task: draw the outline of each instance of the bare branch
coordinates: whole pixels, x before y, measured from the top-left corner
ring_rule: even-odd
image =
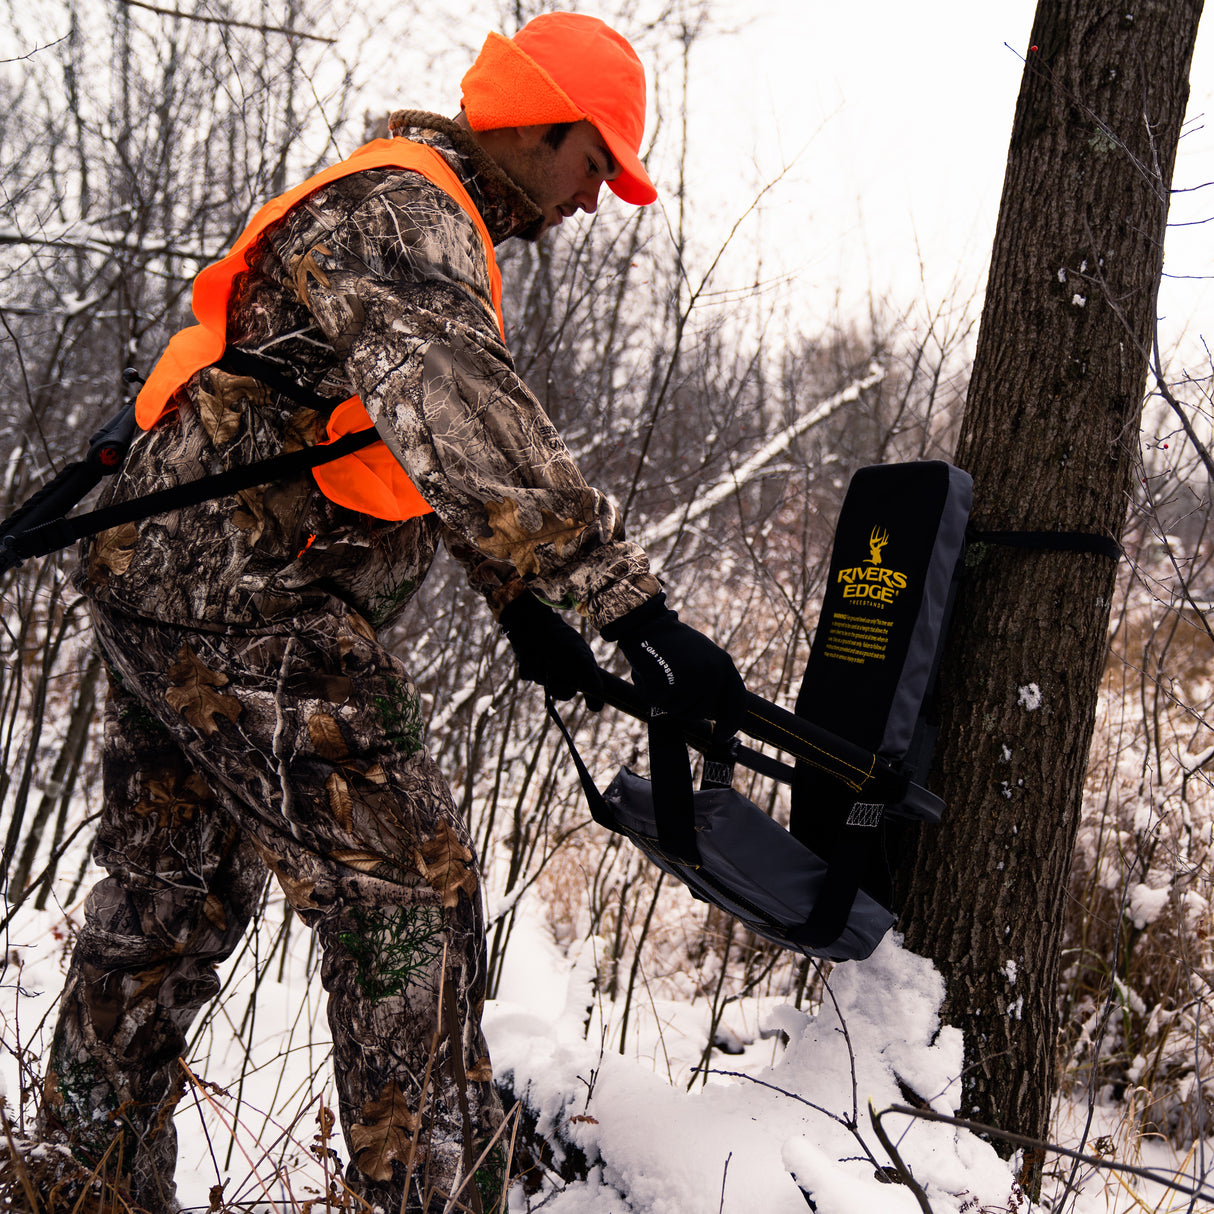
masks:
[[[238,21],[233,19],[186,13],[176,9],[166,9],[147,3],[142,0],[120,0],[125,6],[141,8],[160,15],[222,26],[247,29],[261,33],[275,33],[290,37],[312,40],[334,45],[338,40],[284,27]]]
[[[768,463],[787,448],[794,438],[812,426],[828,418],[845,404],[856,400],[862,391],[874,386],[885,378],[885,369],[876,365],[870,373],[819,404],[776,435],[762,447],[744,464],[704,493],[698,495],[689,507],[672,513],[651,528],[644,530],[643,546],[651,546],[671,536],[743,487]]]
[[[0,59],[0,65],[25,61],[31,59],[43,51],[51,48],[64,41],[67,36],[65,35],[49,43],[40,45],[35,47],[25,54],[11,57],[6,59]]]

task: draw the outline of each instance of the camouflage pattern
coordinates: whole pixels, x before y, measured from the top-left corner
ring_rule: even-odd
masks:
[[[440,537],[497,612],[527,584],[547,601],[577,608],[598,628],[651,597],[660,589],[642,550],[625,539],[618,509],[610,497],[586,484],[543,409],[515,372],[497,328],[481,237],[458,203],[414,172],[386,168],[345,177],[313,194],[255,242],[229,308],[229,342],[272,361],[283,374],[337,404],[356,392],[435,515],[389,524],[338,507],[320,493],[310,475],[105,532],[89,549],[87,593],[125,611],[187,626],[249,624],[293,617],[299,610],[352,608],[378,627],[398,616],[426,572]],[[109,494],[116,502],[321,440],[326,418],[243,376],[207,368],[174,398],[178,408],[139,440]],[[410,139],[439,149],[463,181],[496,243],[527,228],[540,212],[458,126],[435,115],[394,115]]]
[[[175,1148],[170,1113],[183,1088],[177,1061],[191,1020],[217,989],[215,966],[237,946],[269,870],[321,941],[341,1114],[356,1192],[400,1210],[408,1158],[416,1159],[408,1209],[422,1209],[425,1184],[447,1192],[501,1118],[479,1022],[486,979],[478,870],[467,830],[422,742],[418,697],[403,667],[375,639],[406,607],[443,542],[496,613],[527,585],[549,601],[578,608],[599,628],[658,592],[643,551],[626,540],[615,504],[585,483],[541,407],[516,374],[494,318],[482,240],[460,205],[415,173],[387,168],[346,177],[311,195],[255,241],[229,307],[228,341],[276,363],[288,377],[336,404],[356,392],[435,513],[390,523],[342,509],[320,493],[310,474],[110,530],[83,545],[80,577],[114,681],[106,719],[104,819],[96,855],[111,875],[91,893],[47,1067],[43,1130],[95,1160],[120,1130],[133,1196],[153,1212],[170,1209]],[[208,367],[176,393],[173,411],[139,439],[107,495],[114,502],[315,443],[324,436],[325,411],[302,407],[256,380]],[[463,131],[443,118],[407,113],[394,118],[410,139],[437,147],[461,177],[496,242],[525,231],[540,213]]]
[[[319,934],[341,1116],[351,1159],[349,1179],[355,1192],[397,1211],[411,1148],[415,1153],[411,1210],[421,1210],[424,1186],[451,1192],[502,1119],[479,1021],[485,993],[484,935],[477,865],[468,832],[424,743],[417,693],[403,666],[380,646],[361,616],[319,614],[282,627],[206,633],[127,617],[96,606],[93,625],[111,664],[104,740],[105,805],[94,854],[111,875],[92,890],[67,981],[44,1084],[43,1137],[68,1143],[91,1166],[121,1131],[132,1199],[155,1214],[171,1208],[176,1146],[171,1112],[183,1092],[187,1026],[220,988],[214,967],[235,949],[261,896],[268,870],[274,874],[298,916]]]

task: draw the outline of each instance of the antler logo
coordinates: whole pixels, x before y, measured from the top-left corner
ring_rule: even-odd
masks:
[[[888,543],[890,538],[888,532],[878,527],[874,527],[869,537],[870,557],[869,564],[882,565],[882,550]]]
[[[866,562],[838,570],[837,578],[844,599],[863,601],[869,606],[879,607],[883,604],[892,604],[899,593],[907,588],[908,582],[907,574],[887,566],[883,563],[883,553],[890,540],[889,530],[874,525],[868,538],[870,557]]]

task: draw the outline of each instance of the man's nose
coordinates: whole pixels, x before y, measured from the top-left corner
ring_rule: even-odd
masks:
[[[593,185],[588,185],[575,195],[575,200],[585,213],[593,214],[597,209],[601,188],[601,181],[595,181]]]

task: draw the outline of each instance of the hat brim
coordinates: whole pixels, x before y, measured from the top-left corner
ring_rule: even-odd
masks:
[[[657,199],[657,192],[641,161],[625,139],[605,124],[596,122],[591,115],[590,120],[596,126],[620,168],[620,174],[607,185],[624,202],[635,205],[649,205]]]

